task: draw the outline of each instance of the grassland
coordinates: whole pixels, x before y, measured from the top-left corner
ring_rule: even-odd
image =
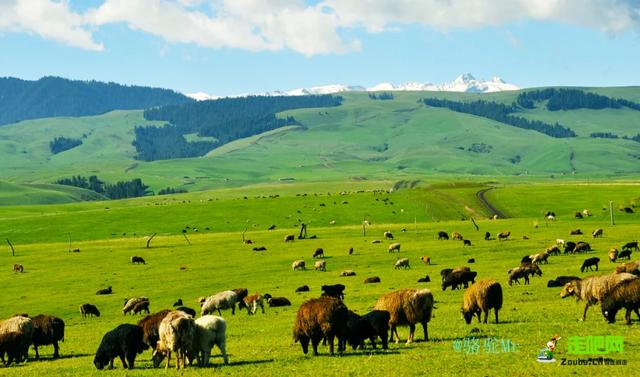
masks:
[[[489,200],[513,218],[490,221],[474,194],[486,184],[431,185],[390,192],[357,192],[376,187],[348,184],[263,186],[122,201],[81,203],[60,205],[0,207],[0,237],[10,237],[17,249],[13,258],[6,247],[0,254],[2,297],[0,319],[18,312],[55,314],[65,320],[67,327],[60,360],[35,362],[0,370],[3,376],[85,376],[123,373],[118,361],[114,372],[97,372],[91,362],[102,335],[122,322],[132,323],[140,319],[120,313],[123,298],[138,295],[150,296],[152,312],[169,306],[179,297],[194,308],[196,297],[235,287],[289,297],[294,306],[268,309],[265,315],[248,316],[243,312],[222,312],[228,323],[229,366],[220,366],[221,358],[213,358],[213,369],[191,368],[179,373],[169,370],[168,375],[361,375],[506,375],[513,376],[630,374],[637,369],[640,338],[637,321],[631,326],[605,323],[597,306],[591,309],[586,322],[577,322],[583,306],[570,299],[560,300],[559,289],[546,288],[546,281],[558,275],[588,276],[578,271],[583,258],[600,256],[602,272],[611,272],[615,266],[605,258],[609,248],[637,238],[639,214],[617,214],[616,225],[610,227],[608,214],[600,208],[611,200],[628,205],[638,197],[637,186],[596,184],[568,185],[502,185],[486,193]],[[435,316],[429,324],[430,342],[391,345],[389,352],[349,351],[342,356],[328,357],[324,347],[319,357],[303,356],[299,345],[291,341],[291,329],[297,308],[304,300],[319,295],[320,284],[345,283],[347,307],[361,314],[371,309],[379,295],[394,289],[423,286],[432,289],[436,302]],[[503,286],[505,297],[500,324],[466,325],[459,314],[463,291],[440,290],[439,270],[466,264],[472,256],[477,262],[471,266],[483,278],[496,278]],[[624,353],[608,356],[629,361],[627,366],[566,366],[536,363],[536,355],[551,335],[562,335],[556,358],[567,357],[568,336],[624,335]],[[550,264],[542,266],[543,278],[533,278],[530,286],[507,286],[507,270],[518,265],[522,256],[541,251],[559,238],[590,241],[595,250],[587,255],[564,255],[550,258]],[[316,247],[324,247],[328,271],[291,272],[291,261],[302,257],[309,262]],[[485,354],[482,347],[485,338],[495,338],[518,343],[514,353]],[[299,217],[318,238],[284,244],[283,235],[296,232]],[[473,336],[481,339],[479,355],[454,351],[454,340]],[[399,255],[389,255],[385,244],[371,244],[389,229],[403,246]],[[149,351],[139,356],[136,369],[125,374],[132,376],[155,376],[160,371],[151,369]],[[460,232],[473,243],[469,248],[456,241],[438,241],[435,234],[440,230]],[[103,314],[100,318],[82,319],[76,309],[83,302],[95,303]],[[599,226],[605,229],[603,239],[569,236],[569,230],[579,228],[588,233]],[[513,233],[510,241],[483,241],[484,231],[494,234],[507,229]],[[258,254],[240,240],[246,226],[246,237],[269,249]],[[412,269],[393,270],[397,257],[410,257]],[[595,215],[583,220],[573,219],[573,211],[589,208]],[[558,221],[545,223],[540,213],[551,209],[558,214]],[[113,285],[114,295],[95,296],[96,289]],[[363,279],[375,275],[382,277],[381,284],[363,285]],[[144,256],[147,265],[128,264],[131,255]],[[74,248],[80,248],[80,253],[68,253],[67,232],[72,234]],[[354,269],[358,275],[350,278],[337,277],[343,269]],[[26,266],[23,275],[10,272],[13,262]],[[310,293],[295,294],[295,288],[306,283],[312,288]],[[429,254],[434,264],[426,267],[418,258]],[[368,218],[372,224],[363,237],[362,218]],[[158,232],[147,250],[145,235]],[[431,283],[415,283],[426,274],[432,278]],[[473,215],[480,228],[478,232],[468,218]],[[188,225],[189,246],[181,232]],[[401,337],[405,340],[409,330],[400,328]],[[378,183],[378,188],[388,187],[394,182]],[[49,356],[52,349],[45,347],[40,353]],[[271,224],[279,225],[273,232],[265,229]],[[355,247],[354,255],[347,255],[348,247]]]

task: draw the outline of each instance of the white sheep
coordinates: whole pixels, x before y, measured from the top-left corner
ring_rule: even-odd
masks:
[[[225,364],[228,364],[228,357],[226,351],[226,321],[221,317],[213,315],[206,315],[199,318],[195,321],[196,327],[196,338],[194,346],[198,356],[198,366],[203,367],[209,365],[209,360],[213,346],[216,345],[220,348]]]
[[[233,314],[235,314],[235,305],[238,300],[238,296],[236,292],[229,290],[220,292],[212,296],[207,297],[202,304],[202,308],[201,315],[205,315],[213,313],[217,309],[220,316],[221,314],[220,309],[231,309]]]
[[[327,271],[326,270],[326,261],[324,260],[320,260],[322,261],[316,261],[314,265],[314,269],[317,270]]]
[[[183,368],[186,366],[185,362],[186,354],[195,355],[194,345],[196,344],[197,328],[195,322],[191,316],[181,311],[170,311],[161,322],[159,328],[159,340],[157,343],[156,348],[153,354],[153,366],[157,368],[165,356],[167,357],[166,369],[169,369],[170,360],[172,351],[176,353],[176,369],[179,369],[181,364]]]
[[[297,269],[305,270],[306,269],[304,260],[297,260],[292,263],[292,270],[294,270],[295,271]]]
[[[409,259],[407,258],[401,258],[396,261],[394,267],[396,269],[403,268],[405,269],[410,268],[409,261]]]

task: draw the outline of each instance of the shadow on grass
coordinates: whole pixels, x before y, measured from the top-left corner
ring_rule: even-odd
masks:
[[[29,359],[30,362],[47,361],[52,361],[66,359],[70,359],[84,357],[95,356],[92,354],[72,354],[64,355],[64,354],[54,359],[52,355],[45,355],[47,356],[40,355],[39,359],[35,359],[35,357]]]

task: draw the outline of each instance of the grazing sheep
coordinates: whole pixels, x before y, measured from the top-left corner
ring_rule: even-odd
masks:
[[[376,276],[372,276],[374,277],[369,277],[364,280],[364,284],[376,283],[380,283],[381,281],[380,277]]]
[[[554,245],[549,247],[543,251],[547,253],[550,255],[559,255],[561,252],[558,246],[556,245]]]
[[[620,210],[623,211],[626,213],[634,213],[633,209],[629,207],[625,207]]]
[[[309,342],[311,341],[314,356],[318,356],[317,347],[321,340],[325,339],[329,342],[330,354],[334,355],[334,338],[338,337],[338,351],[341,352],[345,349],[348,314],[348,310],[342,301],[333,297],[321,297],[307,301],[301,305],[297,313],[293,331],[293,338],[295,342],[300,341],[304,355],[308,353]]]
[[[154,350],[156,349],[156,346],[159,339],[159,327],[161,322],[164,318],[172,310],[166,309],[158,312],[147,316],[142,319],[137,323],[143,330],[143,341]]]
[[[141,264],[146,264],[144,259],[142,257],[138,256],[131,256],[130,260],[132,264],[138,264],[143,263]]]
[[[564,246],[564,250],[563,252],[564,254],[573,253],[576,246],[576,243],[575,243],[571,241],[567,241]]]
[[[443,283],[444,281],[448,275],[452,272],[453,272],[453,269],[451,268],[448,268],[441,270],[440,273],[442,280]]]
[[[420,258],[423,263],[427,265],[430,265],[431,263],[430,257],[427,256],[423,256]]]
[[[298,270],[304,270],[306,269],[304,260],[297,260],[293,262],[292,263],[292,269],[293,271]]]
[[[531,261],[531,263],[536,263],[536,264],[544,262],[546,264],[548,264],[548,257],[551,255],[546,251],[541,253],[530,255],[529,257]]]
[[[588,268],[591,272],[592,270],[592,266],[594,266],[595,264],[596,270],[597,272],[598,270],[598,264],[600,260],[598,257],[591,257],[593,258],[589,258],[584,261],[581,267],[581,272],[586,272],[584,271]]]
[[[226,329],[227,325],[225,320],[221,317],[212,315],[206,315],[195,320],[196,330],[195,345],[194,350],[198,358],[198,365],[201,367],[205,367],[209,365],[209,361],[212,349],[215,344],[221,351],[224,362],[224,364],[228,364],[228,356],[226,352]]]
[[[240,309],[244,308],[244,304],[243,299],[248,296],[248,289],[246,288],[236,288],[230,290],[234,292],[238,295],[237,301]]]
[[[184,313],[192,316],[193,317],[197,316],[196,315],[196,311],[193,309],[188,307],[182,306],[178,307],[176,307],[175,310],[184,312]]]
[[[515,268],[508,271],[509,277],[509,283],[510,287],[514,281],[519,284],[520,284],[518,279],[523,278],[525,279],[525,285],[528,285],[530,283],[529,279],[529,275],[533,276],[533,275],[537,274],[538,276],[542,276],[542,272],[538,265],[533,263],[529,264],[525,264]]]
[[[506,232],[503,232],[499,233],[497,237],[499,241],[504,240],[508,240],[509,236],[511,235],[510,231]]]
[[[621,249],[624,251],[625,250],[629,250],[634,249],[632,250],[638,251],[639,250],[638,243],[637,241],[627,242]]]
[[[454,232],[453,231],[451,239],[452,238],[454,240],[463,240],[463,239],[462,235],[458,232]]]
[[[490,232],[485,232],[484,240],[491,240],[491,236]]]
[[[603,232],[605,231],[601,228],[597,228],[599,229],[595,229],[592,233],[592,236],[594,239],[598,237],[603,237]]]
[[[441,231],[439,231],[438,234],[438,240],[449,240],[449,236],[448,236],[447,232]]]
[[[82,316],[84,318],[88,316],[93,316],[100,317],[100,313],[97,307],[91,304],[86,303],[80,305],[79,309]]]
[[[528,256],[530,255],[522,257],[521,262],[521,266],[527,265],[532,263],[532,256]]]
[[[394,238],[393,234],[389,231],[385,231],[383,235],[385,239],[388,239],[393,240]]]
[[[618,259],[625,259],[630,260],[630,258],[632,251],[631,249],[625,249],[627,250],[622,250],[618,255]]]
[[[0,334],[8,334],[17,333],[6,338],[9,356],[10,359],[15,359],[16,363],[19,363],[28,359],[28,349],[32,341],[35,328],[32,319],[19,315],[0,322]]]
[[[180,298],[171,306],[175,307],[184,305],[183,304],[183,302],[181,298]]]
[[[227,290],[208,297],[203,302],[201,310],[201,315],[212,314],[216,309],[218,312],[221,316],[221,309],[231,309],[233,314],[235,314],[235,304],[239,301],[237,293],[231,290]]]
[[[13,268],[13,272],[16,273],[20,273],[24,272],[24,268],[22,264],[14,264]]]
[[[137,303],[133,308],[133,313],[134,315],[137,314],[144,312],[145,312],[148,314],[150,314],[149,307],[149,301],[144,301]]]
[[[318,248],[314,251],[313,258],[324,258],[324,253],[323,248]]]
[[[427,324],[431,318],[433,307],[433,295],[429,289],[402,289],[400,290],[387,293],[380,297],[374,307],[377,310],[387,310],[390,314],[390,318],[389,323],[391,332],[389,341],[393,341],[393,335],[396,334],[396,343],[400,342],[397,330],[397,326],[409,325],[410,333],[407,342],[408,344],[414,341],[415,324],[420,323],[424,331],[424,339],[428,342],[428,331]]]
[[[322,261],[316,261],[314,265],[314,269],[317,270],[326,271],[326,261],[324,260],[320,260]]]
[[[142,302],[149,302],[148,298],[144,296],[139,296],[141,297],[136,297],[129,299],[125,298],[124,303],[123,310],[122,308],[123,315],[125,315],[133,311],[134,307],[138,304]]]
[[[118,356],[121,360],[124,368],[133,369],[136,355],[142,352],[149,347],[143,341],[143,329],[139,326],[131,324],[121,324],[114,329],[108,332],[104,335],[94,358],[94,364],[97,369],[101,370],[108,364],[113,369],[113,360]]]
[[[264,299],[263,295],[259,294],[255,294],[245,297],[243,300],[247,309],[248,315],[252,315],[257,312],[258,306],[262,310],[262,314],[265,314],[264,307]]]
[[[306,292],[310,291],[310,290],[309,286],[305,285],[304,285],[300,287],[298,287],[295,291],[296,293],[301,292]]]
[[[591,216],[592,216],[592,215],[588,209],[584,209],[582,212],[583,215],[588,217]]]
[[[291,234],[284,236],[284,241],[287,242],[294,242],[295,238],[295,235]]]
[[[291,304],[290,300],[284,297],[273,297],[269,294],[268,293],[263,295],[264,299],[266,299],[270,307],[290,306]]]
[[[323,292],[322,296],[327,296],[334,297],[340,299],[344,299],[344,291],[346,287],[342,284],[336,284],[332,285],[324,285],[320,288]]]
[[[581,230],[579,229],[574,229],[576,230],[571,230],[570,234],[573,235],[581,235],[583,234]]]
[[[640,279],[631,279],[622,282],[612,289],[609,292],[603,300],[601,305],[601,309],[603,314],[609,323],[615,323],[615,318],[618,311],[622,308],[626,308],[625,319],[627,325],[631,325],[631,311],[633,310],[640,319]]]
[[[112,294],[112,288],[110,285],[109,287],[101,289],[99,289],[96,293],[96,295],[103,295]]]
[[[615,262],[618,258],[619,251],[615,248],[611,248],[608,253],[608,257],[610,261],[611,262]]]
[[[563,239],[556,239],[556,244],[559,246],[564,246],[565,242],[565,240]]]
[[[269,225],[268,230],[274,230],[276,229],[276,225],[274,224],[270,226]]]
[[[463,246],[471,246],[471,241],[466,239],[464,239],[463,242]]]
[[[361,316],[349,310],[349,319],[347,323],[347,340],[354,350],[359,347],[360,349],[364,349],[364,340],[368,338],[370,341],[373,349],[376,349],[375,338],[378,337],[382,340],[382,349],[388,349],[388,335],[390,316],[390,312],[383,310],[375,310]]]
[[[348,251],[348,254],[351,255],[352,255],[354,251],[353,247],[350,247]]]
[[[39,359],[38,346],[53,345],[54,349],[53,358],[59,358],[59,350],[58,341],[64,341],[64,332],[65,324],[63,320],[54,316],[41,314],[31,318],[34,328],[32,336],[32,341],[37,359]]]
[[[388,250],[389,253],[396,252],[400,252],[400,247],[401,247],[400,243],[393,243],[389,245]]]
[[[352,270],[343,270],[339,275],[339,276],[346,277],[350,276],[354,276],[357,274]]]
[[[171,356],[171,352],[176,352],[176,369],[180,369],[180,364],[184,369],[186,355],[196,355],[194,346],[197,332],[195,322],[192,317],[180,311],[170,311],[161,322],[159,328],[159,334],[160,338],[153,354],[153,364],[154,368],[159,366],[163,359],[167,356],[167,361],[165,369],[169,368]]]
[[[410,268],[409,261],[409,259],[407,258],[402,258],[400,259],[399,259],[395,262],[394,267],[396,269],[404,268],[405,269]]]
[[[617,266],[614,272],[618,274],[623,273],[628,273],[640,276],[640,260],[636,261],[635,261],[622,264]]]
[[[9,366],[15,359],[16,363],[23,361],[22,350],[24,348],[24,344],[29,342],[25,339],[25,335],[23,333],[14,331],[9,331],[11,332],[0,333],[0,358],[3,362],[5,366]],[[3,359],[5,354],[7,354],[7,360]],[[28,343],[27,346],[28,349]]]
[[[255,251],[265,251],[268,249],[264,246],[260,246],[258,247],[253,247],[252,250]]]
[[[493,308],[495,313],[495,323],[498,323],[498,311],[502,308],[503,296],[501,285],[497,281],[490,279],[485,279],[477,282],[465,291],[462,308],[462,313],[467,324],[470,324],[474,316],[477,315],[478,321],[481,322],[481,313],[484,312],[484,322],[486,325],[489,310]]]
[[[561,298],[565,298],[571,296],[575,296],[577,301],[584,300],[586,303],[584,311],[581,321],[586,320],[586,314],[589,307],[603,300],[613,288],[625,280],[634,279],[639,278],[634,275],[626,273],[617,274],[594,276],[587,277],[582,280],[577,280],[569,282],[565,285],[560,294]]]
[[[575,211],[574,216],[577,219],[581,219],[583,218],[583,214],[580,212],[576,212]]]
[[[470,282],[475,284],[475,279],[477,275],[477,272],[460,270],[453,270],[445,279],[442,284],[442,290],[445,291],[447,287],[451,287],[452,290],[459,288],[460,284],[467,288]]]
[[[580,242],[577,243],[573,253],[585,253],[589,251],[591,251],[591,247],[588,243],[580,241]]]

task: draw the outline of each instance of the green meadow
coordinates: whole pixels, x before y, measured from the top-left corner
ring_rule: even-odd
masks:
[[[7,244],[0,249],[1,319],[19,312],[54,314],[66,322],[65,342],[60,345],[62,359],[49,360],[53,347],[42,347],[43,360],[0,369],[3,376],[194,375],[341,375],[501,375],[516,376],[632,374],[640,360],[640,334],[636,318],[630,327],[622,323],[606,324],[598,306],[590,308],[586,322],[578,321],[584,304],[559,297],[559,288],[546,288],[546,281],[560,275],[588,276],[596,272],[579,272],[584,258],[599,256],[601,273],[611,273],[618,264],[607,261],[607,250],[638,238],[638,213],[619,212],[619,207],[632,207],[640,196],[637,185],[627,182],[610,183],[598,182],[498,184],[478,181],[397,183],[398,179],[383,181],[344,181],[340,183],[278,183],[118,201],[96,201],[65,204],[0,206],[0,237],[12,241],[17,255],[13,256]],[[179,372],[152,369],[150,350],[138,356],[135,370],[124,372],[118,359],[114,371],[97,371],[91,362],[103,334],[122,323],[136,323],[142,316],[122,316],[123,298],[143,295],[150,298],[152,313],[171,306],[179,298],[197,310],[196,297],[238,287],[247,287],[250,293],[266,293],[291,299],[292,307],[266,308],[266,313],[250,316],[241,311],[221,313],[228,323],[227,338],[230,365],[222,365],[221,357],[214,357],[210,369],[191,368]],[[306,356],[292,340],[292,328],[297,308],[307,299],[319,296],[321,284],[346,284],[345,305],[360,314],[370,311],[381,294],[405,287],[431,288],[436,302],[427,342],[391,344],[388,351],[365,349],[330,357],[327,348],[320,346],[320,357]],[[463,291],[441,290],[439,270],[468,264],[480,279],[495,278],[503,287],[504,301],[499,324],[465,324],[460,314]],[[605,355],[629,363],[625,366],[562,366],[560,360],[582,357],[568,354],[569,336],[624,336],[624,352]],[[590,242],[594,251],[587,254],[551,256],[548,265],[542,265],[543,276],[531,278],[531,285],[507,285],[507,271],[519,265],[521,257],[542,251],[559,239]],[[537,363],[538,352],[553,335],[560,335],[555,363]],[[490,212],[477,200],[477,191],[492,187],[485,197],[510,218],[489,221]],[[327,272],[313,271],[312,252],[320,246],[326,253]],[[437,231],[459,232],[473,244],[465,247],[460,241],[437,241]],[[103,314],[98,318],[81,318],[78,307],[81,303],[94,303]],[[389,254],[382,232],[389,230],[402,245],[400,254]],[[318,238],[283,242],[284,235],[297,234],[300,222],[308,225],[308,233]],[[485,346],[496,340],[516,343],[507,353],[501,346],[489,354]],[[495,235],[503,230],[512,232],[509,241],[484,240],[485,231]],[[478,353],[466,353],[462,339],[475,337],[479,344]],[[395,271],[393,264],[400,256],[410,258],[411,269]],[[307,271],[291,271],[291,261],[302,258],[307,261]],[[112,285],[114,294],[97,297],[95,290]],[[128,259],[134,255],[143,256],[147,265],[132,265]],[[587,208],[594,216],[576,220],[574,213]],[[549,210],[557,213],[557,221],[544,221],[543,213]],[[590,232],[603,227],[605,237],[592,240]],[[380,284],[362,284],[365,277],[380,276]],[[10,272],[14,262],[25,265],[23,274]],[[615,225],[610,225],[608,202],[613,201]],[[355,277],[338,277],[345,268],[357,272]],[[312,291],[295,294],[296,287],[307,284]],[[431,256],[432,265],[421,264],[420,256]],[[402,341],[407,339],[408,328],[398,328]],[[570,230],[580,228],[583,236],[569,236]],[[266,252],[252,252],[252,246],[266,246]],[[427,274],[432,280],[428,283],[416,283]],[[415,338],[422,341],[422,330],[418,327]],[[243,234],[255,244],[242,243]],[[146,238],[155,233],[148,249]],[[362,229],[365,218],[371,224]]]

